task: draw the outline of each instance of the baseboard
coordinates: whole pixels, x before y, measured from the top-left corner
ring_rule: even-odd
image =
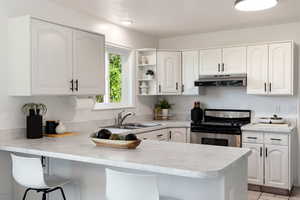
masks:
[[[277,188],[267,186],[263,186],[251,184],[248,184],[248,190],[254,191],[263,192],[279,195],[290,196],[292,191],[292,190]]]

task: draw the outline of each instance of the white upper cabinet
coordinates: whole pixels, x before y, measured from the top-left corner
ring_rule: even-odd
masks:
[[[284,42],[282,43],[275,43],[267,45],[253,46],[249,46],[247,49],[247,78],[248,82],[247,91],[248,94],[254,94],[277,95],[293,95],[293,78],[294,74],[293,53],[293,42]]]
[[[105,74],[105,68],[99,66],[105,66],[105,56],[104,41],[104,37],[99,37],[98,35],[84,32],[80,31],[75,31],[74,34],[74,89],[80,94],[89,94],[91,95],[104,94],[105,90],[104,84]]]
[[[226,74],[245,74],[246,72],[246,47],[234,47],[230,48],[223,48],[222,53],[222,57],[223,61],[221,64],[221,72],[225,73]]]
[[[260,45],[258,46],[249,46],[247,49],[247,93],[250,94],[265,94],[267,91],[268,68],[268,45]]]
[[[11,19],[9,25],[9,54],[10,76],[10,94],[16,96],[62,95],[93,95],[104,94],[104,71],[105,67],[104,62],[104,36],[82,31],[68,27],[45,21],[27,16]]]
[[[200,50],[200,75],[212,75],[217,74],[221,72],[222,53],[222,49],[210,49],[206,50]]]
[[[198,87],[196,87],[195,88],[194,83],[199,77],[199,51],[186,51],[182,52],[182,94],[185,95],[197,95],[198,93]]]
[[[157,64],[158,72],[159,86],[158,90],[159,94],[180,94],[181,92],[181,52],[173,52],[159,51],[157,54]]]
[[[265,185],[273,187],[282,188],[287,188],[289,183],[289,159],[288,148],[287,146],[271,145],[266,145],[266,154],[265,181]]]
[[[35,95],[47,95],[56,94],[63,95],[72,93],[70,89],[70,85],[69,83],[72,79],[72,30],[64,27],[48,23],[46,23],[36,20],[32,20],[32,93]]]
[[[279,43],[277,44],[271,44],[269,47],[269,93],[274,94],[292,94],[293,92],[293,68],[292,43]]]

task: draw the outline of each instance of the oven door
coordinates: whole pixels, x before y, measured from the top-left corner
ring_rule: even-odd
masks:
[[[192,132],[191,135],[191,143],[200,144],[214,145],[221,146],[240,147],[241,147],[241,135],[222,134],[210,133],[196,132]]]

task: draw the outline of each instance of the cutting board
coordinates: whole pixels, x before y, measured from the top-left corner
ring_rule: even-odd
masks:
[[[80,133],[74,132],[66,132],[62,134],[44,134],[44,136],[49,137],[55,138],[59,138],[63,137],[70,136],[78,135]]]

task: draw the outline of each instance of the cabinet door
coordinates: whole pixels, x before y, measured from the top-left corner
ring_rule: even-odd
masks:
[[[158,66],[159,88],[159,93],[162,94],[180,94],[181,92],[181,52],[158,52],[157,57],[158,62]]]
[[[251,46],[247,47],[247,93],[250,94],[267,94],[268,71],[268,45],[262,45],[258,46]]]
[[[94,34],[80,31],[75,31],[74,34],[74,77],[75,93],[82,95],[97,95],[105,93],[105,45],[104,36]]]
[[[292,43],[288,42],[290,43],[285,43],[271,44],[269,47],[269,93],[272,94],[279,94],[277,95],[284,94],[293,94],[293,74],[292,47]]]
[[[265,164],[265,185],[273,187],[288,189],[289,174],[288,171],[289,167],[288,148],[287,146],[271,145],[266,145],[266,150],[265,148],[266,153]]]
[[[173,129],[169,129],[171,142],[173,142],[186,143],[187,141],[187,132],[186,128],[171,128]]]
[[[221,66],[221,71],[226,74],[245,74],[246,72],[246,58],[247,54],[246,47],[233,47],[231,48],[224,48],[222,52],[223,58],[223,62]]]
[[[263,145],[261,144],[243,143],[243,148],[247,148],[251,150],[251,154],[248,158],[248,183],[253,184],[259,185],[263,185],[264,176],[263,171],[264,173],[264,162],[263,149]]]
[[[32,20],[32,95],[62,95],[71,94],[72,92],[70,88],[70,82],[72,79],[72,30],[68,28],[45,22],[36,20]]]
[[[195,87],[194,83],[199,77],[199,51],[187,51],[182,53],[182,94],[187,95],[197,95],[198,93],[198,87]]]
[[[212,75],[217,74],[221,72],[222,53],[222,50],[220,49],[211,49],[207,50],[201,50],[200,53],[200,75]]]

